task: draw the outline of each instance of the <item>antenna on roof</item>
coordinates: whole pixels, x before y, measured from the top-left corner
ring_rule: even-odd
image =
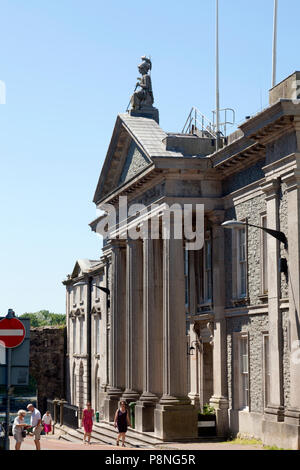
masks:
[[[272,75],[272,86],[273,88],[276,84],[277,66],[277,41],[278,11],[278,0],[274,0],[274,14],[273,35],[273,46]]]

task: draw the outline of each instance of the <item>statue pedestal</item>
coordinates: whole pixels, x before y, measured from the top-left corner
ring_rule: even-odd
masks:
[[[145,106],[139,109],[130,109],[129,111],[129,115],[135,117],[142,117],[152,119],[156,121],[159,125],[159,113],[158,109],[152,106]]]

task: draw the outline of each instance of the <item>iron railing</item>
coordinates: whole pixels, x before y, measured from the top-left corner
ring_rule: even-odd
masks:
[[[73,429],[77,429],[78,427],[78,407],[73,405],[67,404],[66,403],[62,406],[64,406],[63,413],[63,420],[65,425]]]
[[[200,132],[202,137],[208,137],[216,139],[216,135],[213,128],[213,123],[195,107],[193,107],[190,112],[182,131],[182,134],[186,134],[197,133],[198,136]]]
[[[78,429],[79,413],[79,407],[69,404],[63,400],[53,400],[47,399],[47,408],[52,416],[56,423],[61,425],[65,425],[74,429]],[[63,408],[61,411],[61,406]],[[54,411],[56,407],[56,412]],[[56,421],[55,419],[56,416]]]

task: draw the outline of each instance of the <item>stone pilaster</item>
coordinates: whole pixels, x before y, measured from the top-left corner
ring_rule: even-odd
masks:
[[[183,241],[174,239],[174,230],[172,226],[169,239],[163,239],[163,395],[155,410],[155,432],[157,436],[165,440],[175,440],[179,438],[192,438],[197,436],[197,413],[188,396],[187,383],[187,363],[186,330],[185,295],[184,270],[184,256]]]
[[[217,434],[223,437],[227,435],[229,427],[228,412],[229,405],[228,398],[228,391],[226,369],[226,337],[225,302],[225,286],[224,233],[224,229],[221,225],[224,220],[224,211],[220,210],[212,213],[209,218],[212,225],[212,269],[214,324],[213,351],[213,395],[209,403],[215,408],[216,412]]]
[[[162,372],[163,350],[162,351],[163,337],[162,304],[162,240],[153,240],[145,238],[143,242],[143,347],[143,392],[136,406],[136,427],[138,431],[150,432],[154,431],[154,408],[159,399],[162,394]]]
[[[299,449],[300,435],[300,363],[299,359],[300,341],[300,249],[300,172],[297,170],[282,180],[287,184],[288,198],[288,243],[289,289],[289,311],[290,333],[290,401],[288,409],[285,413],[285,421],[289,429],[289,434],[294,436],[291,445],[294,449],[298,438],[298,447]],[[297,160],[297,166],[300,167],[300,154]]]
[[[280,283],[279,260],[279,241],[271,236],[267,236],[268,267],[268,307],[269,329],[269,338],[270,356],[272,359],[270,362],[270,401],[265,410],[264,418],[269,421],[283,421],[283,395],[282,352],[282,328],[280,306]],[[269,229],[280,230],[279,223],[279,210],[278,206],[279,202],[278,198],[279,184],[277,180],[273,180],[264,184],[262,188],[266,195],[267,215],[267,225]]]
[[[128,402],[137,400],[142,389],[143,345],[143,253],[143,244],[141,240],[127,240],[127,247],[126,276],[126,389],[122,398]]]
[[[106,397],[104,403],[104,418],[108,421],[112,421],[116,410],[118,406],[118,402],[125,387],[125,362],[126,350],[125,348],[126,326],[126,251],[124,245],[121,241],[113,241],[112,246],[112,275],[111,298],[111,314],[110,337],[110,355],[109,359],[110,363],[109,367],[110,371],[110,381]]]

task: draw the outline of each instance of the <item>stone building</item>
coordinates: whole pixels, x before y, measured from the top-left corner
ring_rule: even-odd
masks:
[[[157,109],[138,107],[118,116],[94,197],[97,209],[108,203],[119,209],[119,197],[127,196],[128,205],[141,204],[150,210],[129,215],[126,222],[130,223],[138,218],[141,228],[146,220],[152,225],[158,220],[159,239],[153,239],[147,234],[141,239],[110,239],[106,241],[99,261],[79,261],[66,281],[67,299],[69,401],[82,407],[86,399],[91,399],[93,407],[102,411],[104,421],[111,422],[120,398],[136,402],[136,429],[144,433],[154,432],[157,437],[166,440],[197,437],[197,411],[209,402],[216,410],[218,435],[224,436],[229,433],[255,436],[267,444],[298,449],[300,444],[299,275],[300,107],[296,89],[300,74],[296,72],[270,91],[270,104],[265,110],[245,121],[234,134],[223,140],[221,147],[217,152],[215,139],[208,133],[193,128],[190,134],[169,134],[159,128]],[[186,240],[162,237],[160,221],[165,205],[178,204],[204,205],[204,243],[200,250],[186,250]],[[264,231],[258,227],[284,232],[288,241],[288,247]],[[234,219],[247,223],[233,230],[226,230],[221,223]],[[90,223],[95,232],[104,217]],[[150,211],[153,203],[162,209],[158,214]],[[118,211],[117,228],[125,221]],[[96,286],[110,288],[110,297]],[[170,222],[172,231],[175,215]]]

